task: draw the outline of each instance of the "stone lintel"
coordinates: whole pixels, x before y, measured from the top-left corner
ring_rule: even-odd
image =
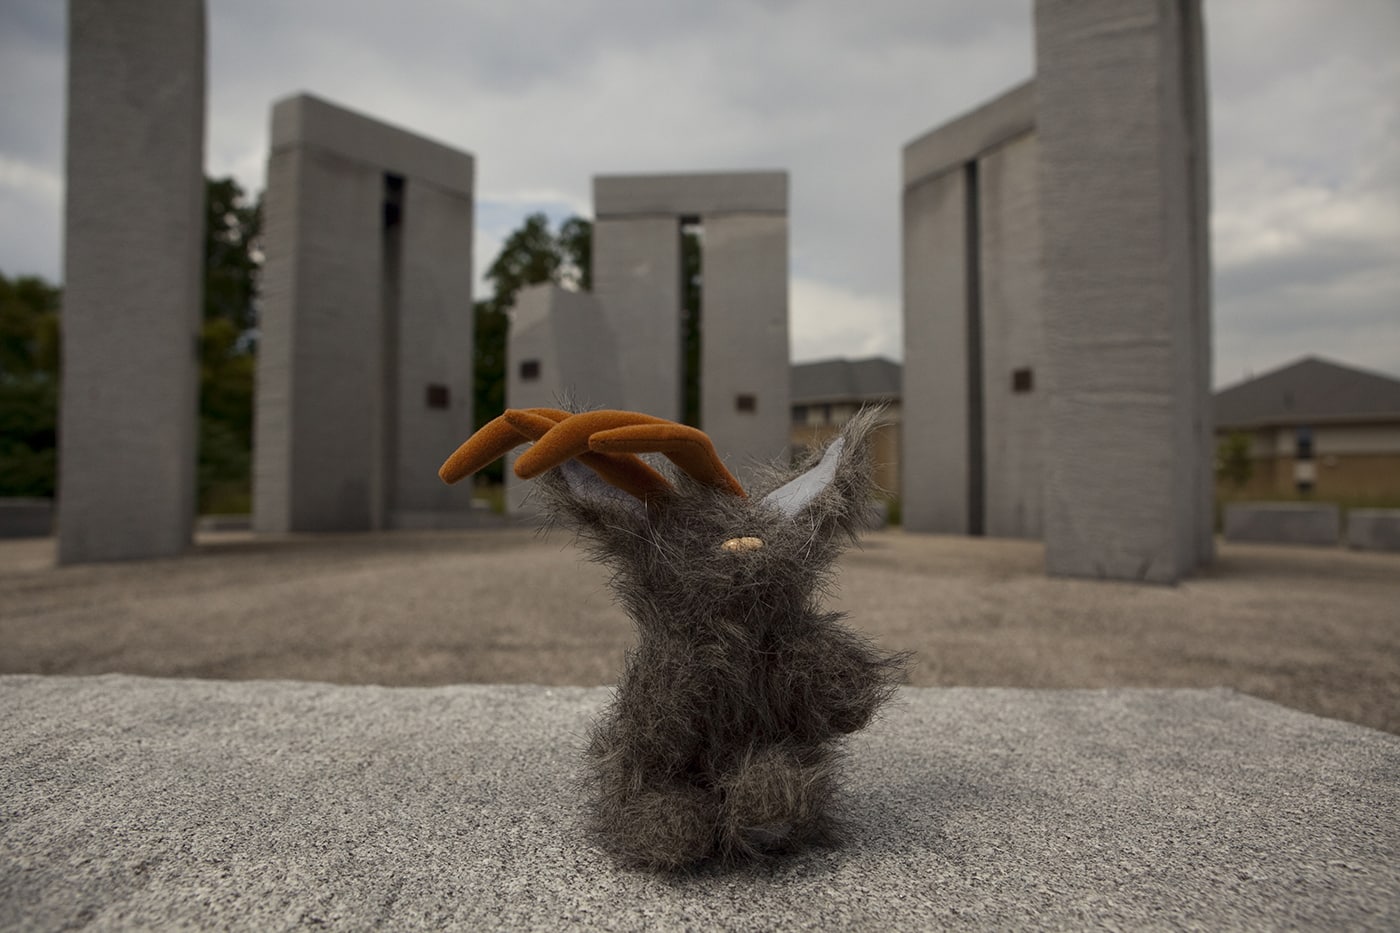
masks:
[[[471,154],[310,95],[303,93],[279,100],[273,107],[271,125],[271,151],[300,146],[318,147],[354,160],[385,167],[391,171],[465,195],[473,193],[474,159]]]
[[[661,215],[700,216],[727,213],[787,213],[789,181],[787,171],[751,171],[670,174],[606,175],[594,176],[593,195],[595,213],[598,218],[632,215]]]
[[[910,141],[903,148],[903,185],[908,187],[924,179],[963,165],[1011,139],[1032,131],[1035,127],[1035,81],[1027,80],[981,106]]]

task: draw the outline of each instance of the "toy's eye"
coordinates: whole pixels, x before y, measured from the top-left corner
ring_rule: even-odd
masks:
[[[757,550],[764,547],[764,543],[760,538],[749,536],[728,539],[722,543],[721,548],[726,551],[733,552],[744,552]]]

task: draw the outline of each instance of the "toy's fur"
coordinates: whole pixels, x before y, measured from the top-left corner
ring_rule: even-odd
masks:
[[[819,605],[839,553],[861,528],[871,496],[870,435],[879,413],[867,410],[846,425],[832,481],[792,516],[762,498],[801,471],[772,471],[743,499],[670,470],[674,491],[643,503],[599,482],[588,470],[572,462],[541,475],[536,491],[552,519],[574,529],[599,561],[613,569],[612,586],[639,633],[610,705],[591,729],[588,747],[593,787],[592,827],[602,844],[629,866],[680,870],[708,859],[738,861],[837,838],[833,796],[842,736],[864,727],[893,692],[905,659],[882,652]],[[761,548],[729,551],[721,544],[741,537],[761,538]]]

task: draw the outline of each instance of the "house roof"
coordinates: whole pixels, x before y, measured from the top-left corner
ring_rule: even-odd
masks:
[[[1226,429],[1341,422],[1400,421],[1400,379],[1310,356],[1214,393],[1214,414],[1217,429]],[[791,404],[796,405],[837,402],[864,402],[899,399],[902,392],[901,364],[885,358],[876,357],[858,360],[835,359],[792,365],[791,370]]]
[[[1361,370],[1315,357],[1307,357],[1276,370],[1219,391],[1214,395],[1214,412],[1217,429],[1260,427],[1275,425],[1300,425],[1321,422],[1400,420],[1400,379]]]
[[[875,357],[858,360],[834,359],[793,365],[791,369],[791,403],[797,405],[827,402],[897,400],[902,392],[901,365],[891,360]]]

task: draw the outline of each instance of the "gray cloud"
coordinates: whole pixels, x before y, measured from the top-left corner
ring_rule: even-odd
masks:
[[[55,174],[61,171],[62,149],[61,123],[64,104],[66,54],[64,50],[66,22],[62,14],[64,5],[56,3],[20,3],[0,10],[0,158],[7,163],[22,161]]]
[[[483,207],[477,266],[517,218],[534,209],[588,211],[593,173],[786,167],[792,174],[793,346],[798,359],[867,351],[899,353],[899,149],[905,142],[1029,76],[1033,67],[1030,0],[1006,4],[882,0],[876,3],[720,1],[706,4],[660,4],[635,0],[587,3],[408,0],[391,5],[346,0],[211,0],[208,169],[261,188],[270,103],[304,89],[476,153]],[[1400,340],[1381,341],[1400,321],[1400,284],[1394,276],[1400,166],[1400,7],[1388,0],[1326,5],[1306,0],[1216,0],[1207,4],[1211,73],[1218,378],[1225,382],[1314,351],[1400,374]],[[0,269],[58,274],[64,59],[62,6],[49,0],[10,0],[0,16]]]
[[[1302,0],[1248,0],[1209,5],[1213,162],[1216,355],[1217,382],[1232,382],[1311,352],[1400,376],[1400,58],[1400,7],[1388,0],[1363,0],[1327,7]]]

